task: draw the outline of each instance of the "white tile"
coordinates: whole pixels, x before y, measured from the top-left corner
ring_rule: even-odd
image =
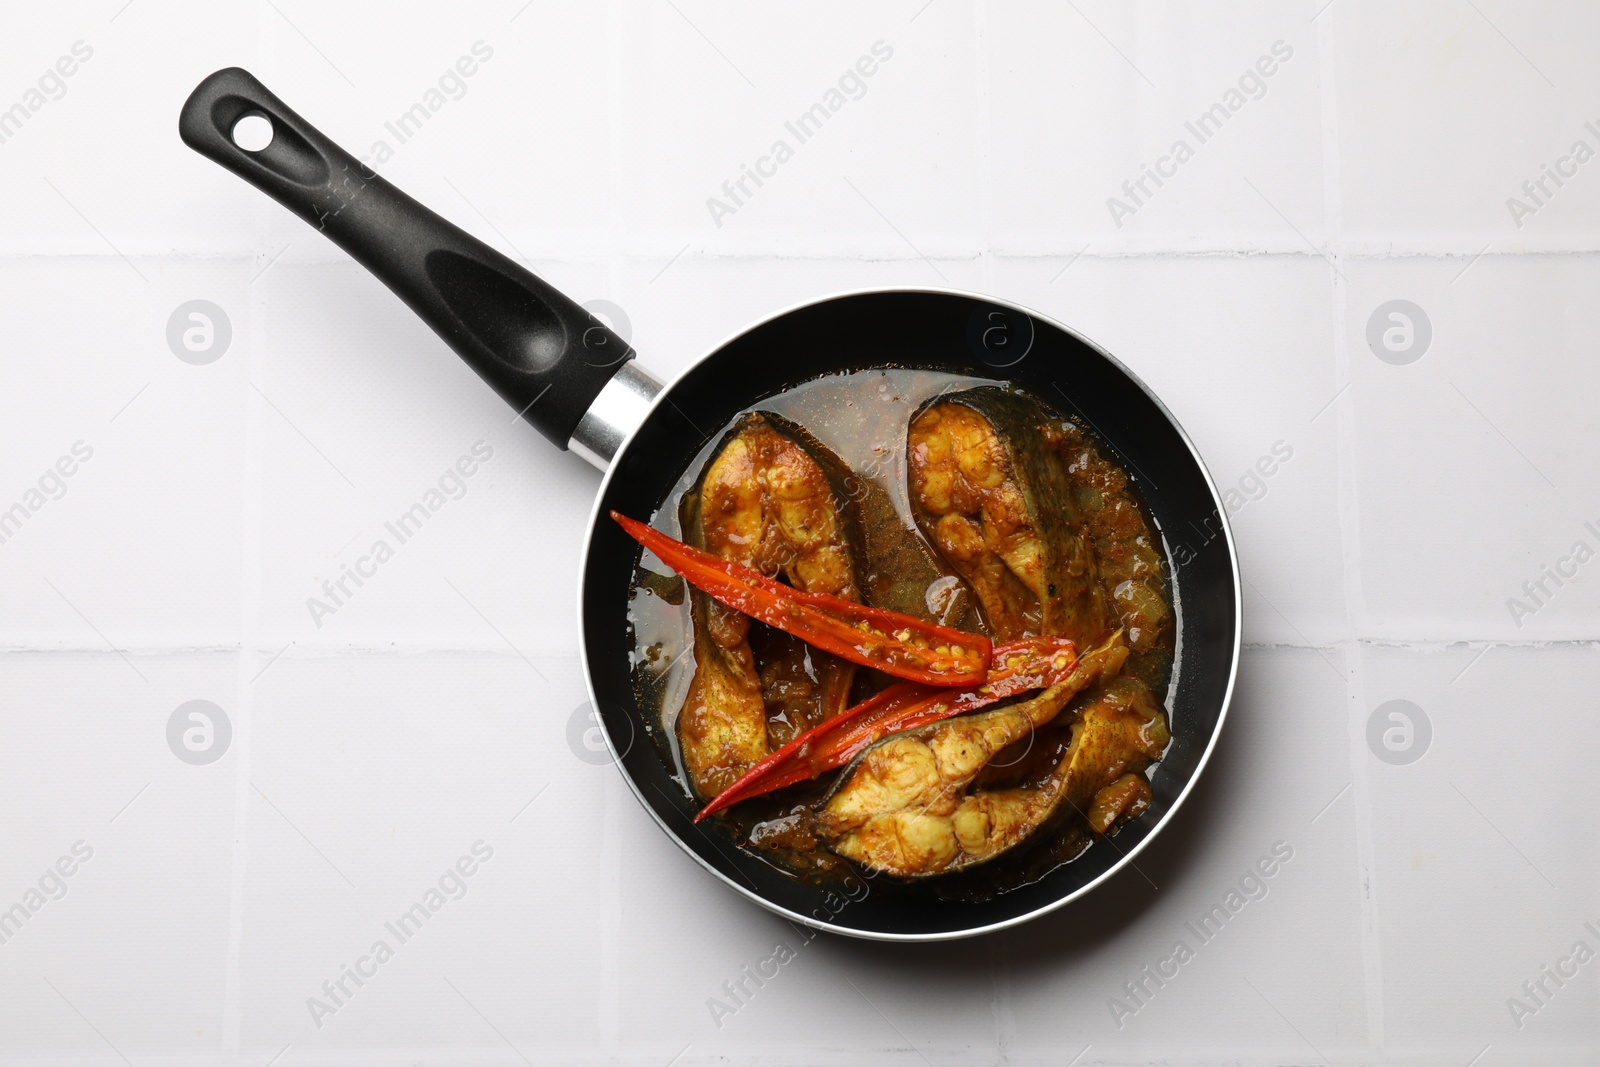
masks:
[[[230,754],[205,767],[182,763],[167,747],[168,719],[179,705],[197,698],[228,706],[239,672],[232,654],[173,656],[158,666],[146,664],[147,682],[112,653],[9,653],[5,665],[7,721],[1,783],[7,809],[17,814],[3,855],[3,906],[32,906],[35,914],[1,946],[8,1054],[38,1061],[54,1056],[109,1057],[203,1057],[220,1046],[228,943],[235,780]],[[64,857],[77,861],[58,894],[43,878]],[[50,898],[40,906],[24,894],[42,885]]]
[[[957,4],[916,24],[835,4],[792,14],[775,23],[700,5],[659,8],[629,20],[621,36],[622,93],[617,152],[623,175],[618,204],[629,244],[671,252],[685,244],[719,254],[906,254],[906,244],[878,218],[880,212],[932,254],[972,247],[976,232],[976,158],[970,150],[950,153],[950,143],[972,144],[975,98],[970,29]],[[746,166],[768,177],[725,192],[724,182],[740,182]],[[813,127],[799,118],[820,105]],[[714,196],[733,214],[707,204]]]
[[[1590,414],[1598,383],[1587,339],[1595,324],[1586,292],[1596,278],[1595,264],[1573,257],[1488,255],[1458,276],[1461,267],[1427,258],[1346,264],[1350,281],[1344,327],[1352,387],[1340,406],[1351,442],[1359,517],[1364,635],[1394,638],[1532,640],[1592,637],[1599,592],[1570,557],[1578,540],[1600,550],[1600,538],[1584,525],[1600,521],[1593,508],[1595,424]],[[1432,342],[1419,360],[1400,367],[1381,361],[1367,345],[1368,321],[1394,298],[1420,305],[1431,324]],[[1543,567],[1559,566],[1579,577],[1568,585],[1545,579],[1544,592],[1529,596],[1522,583],[1540,581]]]
[[[1502,3],[1413,5],[1403,8],[1357,0],[1328,11],[1329,67],[1337,86],[1340,189],[1344,234],[1355,245],[1379,250],[1395,246],[1471,253],[1491,242],[1498,249],[1592,248],[1600,221],[1600,177],[1564,159],[1581,138],[1591,153],[1600,149],[1600,137],[1585,127],[1600,116],[1583,102],[1591,97],[1596,79],[1580,45],[1595,33],[1596,11],[1584,5],[1557,5],[1540,10]],[[1560,165],[1573,176],[1559,186],[1546,178],[1543,192],[1524,193],[1523,182],[1541,180],[1543,167]],[[1533,209],[1532,216],[1512,211],[1506,202],[1514,196]]]
[[[1362,699],[1351,706],[1351,728],[1361,768],[1354,800],[1371,819],[1374,863],[1371,878],[1379,936],[1386,1045],[1398,1052],[1438,1050],[1444,1034],[1469,1055],[1492,1043],[1500,1061],[1580,1062],[1594,1050],[1600,989],[1588,964],[1563,988],[1545,981],[1545,992],[1530,1001],[1522,983],[1541,980],[1541,966],[1554,966],[1580,940],[1600,952],[1596,898],[1596,861],[1600,848],[1593,780],[1582,774],[1549,773],[1549,739],[1571,752],[1591,751],[1600,736],[1584,705],[1597,660],[1592,647],[1492,650],[1474,663],[1468,649],[1425,653],[1375,647],[1362,654]],[[1364,736],[1369,718],[1390,700],[1408,700],[1423,712],[1400,712],[1432,729],[1426,747],[1414,725],[1379,714],[1397,749],[1424,753],[1413,762],[1395,766],[1369,757]],[[1531,1011],[1513,1014],[1508,999],[1517,998]]]
[[[11,610],[0,627],[4,644],[37,647],[184,647],[233,643],[238,635],[244,393],[252,336],[246,263],[108,258],[13,260],[0,264],[0,279],[17,300],[10,318],[13,370],[3,399],[5,508],[32,508],[20,529],[8,525],[0,575]],[[219,357],[205,366],[184,362],[168,347],[168,319],[196,298],[216,304],[231,325],[232,339]],[[65,479],[47,477],[49,469],[74,471]],[[62,456],[83,461],[58,467]]]
[[[1153,5],[1077,4],[1048,11],[992,6],[988,14],[989,157],[995,237],[1005,251],[1066,254],[1088,245],[1101,251],[1224,248],[1298,249],[1325,235],[1318,57],[1315,35],[1300,6],[1257,3],[1170,9]],[[1167,175],[1146,178],[1146,166]],[[1207,125],[1201,117],[1220,107]]]
[[[250,872],[245,890],[241,968],[244,1042],[274,1051],[285,1043],[326,1056],[358,1056],[371,1048],[497,1045],[473,1006],[514,1033],[534,987],[550,1039],[577,1047],[594,1039],[594,1023],[586,1008],[595,995],[597,903],[591,891],[596,856],[606,853],[598,811],[605,782],[621,787],[610,767],[593,768],[567,751],[568,716],[584,699],[574,659],[540,659],[536,668],[513,655],[435,654],[281,659],[254,686],[249,810]],[[445,899],[420,928],[397,920],[442,880]],[[327,994],[321,986],[359,963],[369,981]],[[362,962],[381,940],[394,956]],[[466,856],[470,875],[445,878]]]
[[[182,144],[176,130],[179,107],[197,82],[227,59],[251,63],[255,22],[252,5],[219,6],[185,0],[176,4],[53,6],[14,12],[5,47],[5,67],[12,72],[3,106],[8,108],[64,55],[80,61],[59,90],[51,82],[48,98],[0,148],[7,165],[0,169],[0,184],[11,207],[0,251],[103,253],[106,239],[129,254],[170,252],[180,242],[209,252],[239,245],[225,238],[250,219],[249,200],[238,189],[223,194],[224,184],[206,182],[208,165]],[[101,238],[61,200],[62,194],[105,235]]]

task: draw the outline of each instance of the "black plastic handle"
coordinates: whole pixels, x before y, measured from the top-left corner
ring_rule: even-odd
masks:
[[[315,129],[242,68],[227,68],[210,75],[194,90],[181,111],[179,129],[183,142],[256,186],[331,239],[389,287],[535,428],[563,449],[598,393],[634,351],[580,306],[507,257],[453,225],[391,185]],[[272,123],[272,142],[257,152],[236,145],[232,132],[240,118],[261,114]]]

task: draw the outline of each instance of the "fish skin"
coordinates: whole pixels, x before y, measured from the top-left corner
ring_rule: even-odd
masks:
[[[783,575],[794,587],[860,601],[860,524],[854,505],[842,488],[843,464],[801,428],[769,412],[750,412],[729,430],[679,509],[686,542],[773,576]],[[692,790],[702,799],[714,797],[789,736],[838,713],[847,706],[856,666],[817,650],[803,650],[816,681],[812,694],[797,693],[796,679],[806,679],[806,670],[768,671],[768,681],[787,678],[777,722],[770,713],[762,673],[750,645],[751,619],[690,586],[694,674],[675,726],[679,748]],[[770,647],[793,651],[793,643],[769,642]]]
[[[1051,415],[1035,401],[1011,390],[986,386],[943,395],[918,410],[908,428],[908,470],[913,514],[924,537],[975,594],[994,640],[1001,643],[1025,636],[1067,636],[1085,648],[1100,642],[1113,626],[1087,527],[1074,504],[1074,494],[1061,454],[1052,444]]]
[[[1099,694],[1117,693],[1122,705],[1134,704],[1116,678],[1129,652],[1120,630],[1101,646],[1083,656],[1071,677],[1027,700],[885,737],[856,758],[820,804],[814,819],[817,831],[835,853],[875,871],[909,879],[956,872],[986,862],[1028,840],[1068,804],[1080,810],[1132,763],[1158,758],[1167,741],[1165,721],[1147,692],[1140,702],[1161,724],[1148,741],[1133,747],[1142,755],[1133,758],[1111,744],[1112,704],[1102,695],[1079,710],[1073,742],[1054,773],[1038,788],[971,792],[971,784],[998,753],[1053,721],[1075,697],[1097,684]],[[1092,772],[1092,757],[1117,770],[1109,779]]]

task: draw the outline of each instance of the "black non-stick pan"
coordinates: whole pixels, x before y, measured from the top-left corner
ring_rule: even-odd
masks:
[[[322,232],[385,283],[535,428],[559,448],[576,450],[605,471],[582,562],[581,637],[589,691],[614,754],[636,796],[666,832],[713,875],[740,894],[791,919],[837,933],[888,940],[939,940],[1004,928],[1062,906],[1128,864],[1167,823],[1196,781],[1221,731],[1240,654],[1239,580],[1233,543],[1218,495],[1192,444],[1160,401],[1121,363],[1069,329],[1013,304],[950,290],[877,290],[831,296],[778,313],[716,347],[665,388],[634,362],[632,349],[588,313],[520,266],[398,191],[312,127],[244,70],[230,67],[203,80],[181,109],[180,132],[185,143],[253,184]],[[1177,654],[1168,702],[1175,741],[1152,777],[1153,805],[1143,817],[1032,884],[983,899],[954,899],[931,886],[854,881],[852,891],[805,884],[737,846],[716,824],[693,825],[696,805],[654,743],[634,743],[651,717],[637,702],[631,680],[629,594],[640,548],[604,516],[612,509],[643,519],[654,514],[707,440],[748,407],[818,376],[888,366],[928,369],[1012,381],[1083,419],[1117,452],[1134,477],[1167,544],[1178,611]],[[269,145],[252,152],[235,144],[233,129],[246,116],[265,116],[273,129]]]

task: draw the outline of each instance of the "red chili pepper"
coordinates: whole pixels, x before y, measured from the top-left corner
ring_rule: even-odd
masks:
[[[855,603],[832,595],[800,591],[742,565],[685,544],[613,510],[610,515],[636,540],[693,585],[724,604],[839,657],[905,679],[940,686],[969,686],[985,681],[993,649],[987,637],[929,623],[909,615]]]
[[[993,649],[993,667],[983,685],[955,690],[908,682],[899,683],[821,723],[761,760],[697,813],[696,822],[735,803],[818,776],[847,762],[882,737],[971,711],[1021,693],[1054,685],[1067,678],[1077,664],[1074,642],[1064,638],[1025,638]]]

